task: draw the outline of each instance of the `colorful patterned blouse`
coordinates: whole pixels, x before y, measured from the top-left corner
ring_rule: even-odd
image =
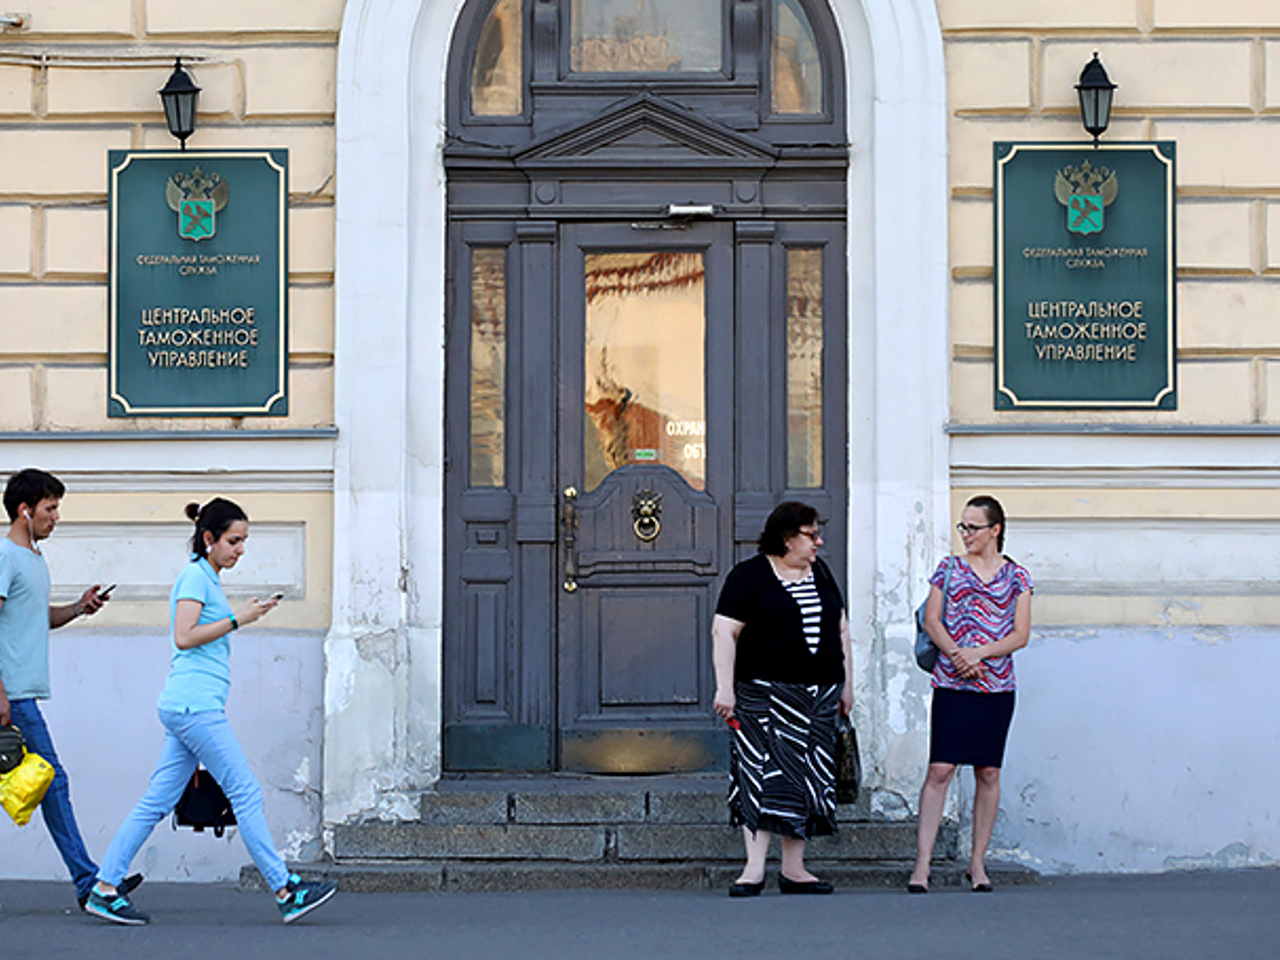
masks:
[[[960,647],[977,647],[1003,639],[1013,630],[1017,600],[1020,593],[1033,591],[1034,585],[1027,570],[1008,558],[989,583],[983,581],[962,557],[944,559],[928,582],[942,590],[948,563],[954,563],[950,585],[950,595],[944,599],[943,624],[952,638]],[[933,674],[933,686],[951,689],[987,693],[1011,692],[1016,688],[1012,656],[1008,655],[984,660],[985,669],[977,680],[966,680],[961,677],[945,654],[939,654]]]

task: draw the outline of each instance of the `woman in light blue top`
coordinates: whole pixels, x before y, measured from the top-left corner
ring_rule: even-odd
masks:
[[[115,834],[85,908],[89,913],[119,924],[140,925],[150,920],[118,889],[132,860],[160,820],[173,810],[198,764],[202,764],[220,784],[231,803],[242,838],[254,862],[275,895],[285,922],[292,922],[333,896],[337,886],[326,882],[306,882],[290,874],[275,847],[265,819],[261,789],[226,719],[225,706],[230,687],[230,633],[261,618],[278,604],[279,598],[247,600],[233,611],[222,588],[220,574],[234,565],[244,553],[249,519],[236,503],[217,497],[202,507],[189,503],[186,514],[197,524],[191,543],[192,559],[177,579],[170,598],[173,649],[170,671],[157,706],[166,733],[159,760],[146,792]]]

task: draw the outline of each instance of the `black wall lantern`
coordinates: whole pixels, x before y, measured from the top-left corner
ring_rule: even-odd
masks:
[[[1099,137],[1108,128],[1114,91],[1117,85],[1111,82],[1095,51],[1092,59],[1085,66],[1076,85],[1076,89],[1078,93],[1082,123],[1087,132],[1093,136],[1095,148],[1099,145]]]
[[[175,62],[175,68],[164,88],[158,92],[162,100],[169,132],[181,141],[181,147],[184,151],[186,139],[194,132],[196,120],[196,107],[200,88],[194,84],[189,74],[184,70],[179,56]]]

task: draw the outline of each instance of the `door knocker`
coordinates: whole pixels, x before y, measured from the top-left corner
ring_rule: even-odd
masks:
[[[657,539],[661,529],[660,516],[662,509],[662,494],[648,489],[635,491],[632,500],[633,530],[637,538],[645,543]]]

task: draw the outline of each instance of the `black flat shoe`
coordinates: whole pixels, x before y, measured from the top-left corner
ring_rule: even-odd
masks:
[[[737,882],[731,885],[729,889],[729,896],[732,898],[739,898],[754,897],[761,894],[764,886],[764,879],[755,883],[747,883]]]
[[[966,872],[965,876],[967,881],[971,884],[971,892],[978,893],[992,893],[994,890],[993,885],[989,882],[978,883],[974,882],[970,873]]]
[[[918,895],[926,894],[930,891],[927,885],[915,883],[908,883],[907,887],[907,891],[909,894]]]
[[[793,894],[816,895],[831,894],[835,891],[832,884],[824,880],[802,881],[794,881],[780,874],[778,878],[779,890],[781,894]]]

